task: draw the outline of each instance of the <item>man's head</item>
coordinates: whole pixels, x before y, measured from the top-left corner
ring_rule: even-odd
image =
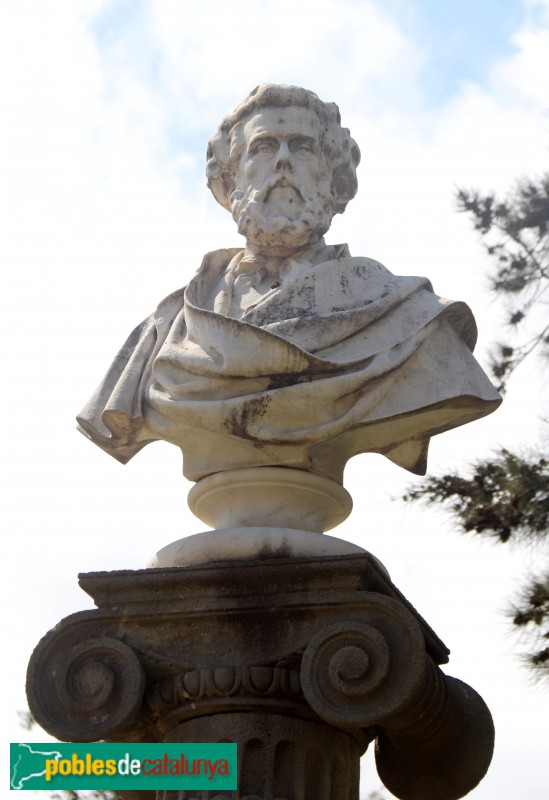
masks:
[[[266,247],[298,247],[317,240],[327,231],[334,213],[342,213],[357,189],[356,168],[360,159],[360,151],[347,130],[341,127],[338,107],[334,104],[325,104],[312,92],[293,86],[263,84],[258,87],[222,122],[216,135],[209,143],[207,168],[208,184],[219,203],[232,212],[240,231],[251,244]]]

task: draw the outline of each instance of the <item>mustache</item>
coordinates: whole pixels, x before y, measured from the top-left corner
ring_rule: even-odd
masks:
[[[275,176],[266,182],[266,183],[258,194],[258,199],[261,201],[267,201],[271,195],[272,191],[278,188],[289,188],[295,191],[301,201],[304,202],[303,190],[300,184],[293,180],[293,179],[286,176],[280,177]]]

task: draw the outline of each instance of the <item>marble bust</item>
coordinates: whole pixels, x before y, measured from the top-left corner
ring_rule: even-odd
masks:
[[[182,448],[185,476],[195,482],[219,473],[262,468],[287,468],[342,484],[344,463],[355,454],[375,451],[416,474],[425,472],[429,437],[488,414],[497,407],[501,399],[472,355],[476,339],[475,321],[467,305],[438,298],[426,277],[397,277],[373,259],[351,256],[346,245],[327,245],[324,240],[334,214],[341,213],[357,191],[356,169],[361,154],[349,131],[341,126],[338,107],[299,87],[265,84],[256,88],[223,122],[208,147],[207,182],[217,201],[231,213],[246,243],[243,248],[209,252],[189,284],[163,300],[154,313],[133,331],[78,420],[83,433],[124,464],[148,443],[162,439]]]

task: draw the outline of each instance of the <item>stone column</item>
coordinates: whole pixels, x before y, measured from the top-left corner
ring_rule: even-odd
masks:
[[[494,734],[490,714],[481,698],[469,687],[444,675],[438,665],[448,660],[447,648],[367,553],[310,559],[286,558],[219,563],[199,566],[85,574],[79,577],[82,588],[92,596],[98,608],[67,617],[37,645],[29,666],[28,691],[30,709],[41,726],[60,739],[76,741],[236,741],[239,746],[239,789],[228,796],[245,800],[357,800],[359,793],[359,758],[375,739],[378,770],[386,786],[401,800],[453,800],[469,792],[485,774],[491,758]],[[157,800],[191,800],[191,793],[169,791],[157,793]],[[128,798],[155,796],[148,792],[128,794]]]

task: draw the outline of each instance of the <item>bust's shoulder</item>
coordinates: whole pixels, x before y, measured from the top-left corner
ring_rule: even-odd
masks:
[[[384,265],[371,257],[359,256],[353,256],[350,251],[348,244],[342,242],[341,244],[329,245],[326,246],[323,254],[324,258],[320,259],[325,262],[331,262],[336,261],[342,268],[364,270],[383,273],[392,274]]]
[[[212,271],[221,271],[225,270],[233,258],[240,253],[243,252],[243,248],[225,248],[212,251],[205,254],[198,270],[197,271],[197,275],[205,270]]]
[[[358,271],[367,272],[371,274],[377,274],[394,275],[384,264],[370,257],[354,256],[349,255],[340,259],[343,264]]]
[[[225,271],[232,260],[235,256],[242,252],[242,248],[226,248],[209,252],[205,254],[200,265],[189,283],[197,283],[199,287],[205,281],[209,286],[221,274]],[[156,309],[155,316],[172,316],[177,313],[183,307],[185,294],[188,283],[161,300]]]
[[[343,251],[337,258],[333,260],[337,265],[340,272],[344,274],[352,275],[359,279],[371,281],[397,282],[409,280],[409,276],[405,276],[397,275],[380,262],[373,258],[364,256],[352,256],[347,249],[347,252]],[[423,277],[421,281],[427,281]]]
[[[343,268],[352,271],[360,277],[372,280],[376,279],[385,281],[389,284],[397,286],[413,286],[427,291],[432,294],[434,293],[432,285],[429,279],[424,276],[396,274],[379,261],[369,257],[349,256],[338,259]]]

